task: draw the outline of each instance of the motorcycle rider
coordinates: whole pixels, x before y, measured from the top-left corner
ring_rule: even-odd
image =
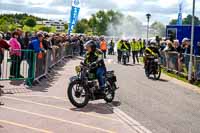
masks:
[[[103,52],[100,50],[96,48],[96,45],[94,41],[90,41],[85,44],[85,46],[87,51],[85,57],[84,63],[88,65],[92,68],[91,72],[96,74],[96,76],[98,80],[100,86],[100,90],[103,94],[104,93],[106,81],[105,76],[106,72],[106,68],[103,57]]]
[[[128,63],[129,61],[129,57],[130,45],[128,41],[126,40],[124,40],[121,46],[121,50],[124,51],[126,51],[128,54],[128,58],[127,56],[128,59]]]
[[[149,63],[148,65],[149,60],[151,60],[153,59],[149,57],[154,57],[154,59],[160,57],[160,55],[159,48],[156,46],[157,44],[155,40],[151,40],[149,46],[145,49],[144,54],[144,63],[145,67],[144,65],[145,70],[148,70],[149,68]]]

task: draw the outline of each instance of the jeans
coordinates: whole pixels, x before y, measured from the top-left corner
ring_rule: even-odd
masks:
[[[97,78],[101,89],[103,89],[105,87],[106,79],[105,80],[106,68],[104,67],[99,67],[98,69],[97,67],[96,74]]]

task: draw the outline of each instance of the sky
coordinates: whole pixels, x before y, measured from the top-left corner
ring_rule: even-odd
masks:
[[[178,8],[178,4],[181,0],[81,0],[81,7],[80,14],[79,18],[89,18],[91,14],[95,13],[99,10],[107,10],[111,9],[120,11],[124,13],[124,14],[131,15],[137,18],[145,24],[146,22],[146,18],[145,14],[150,13],[152,14],[151,21],[151,22],[158,21],[159,21],[167,25],[172,18],[177,18]],[[61,19],[65,21],[68,21],[71,3],[70,4],[70,0],[0,0],[0,14],[7,13],[26,13],[45,18],[50,19],[57,19],[55,20]],[[184,2],[183,13],[183,17],[184,17],[188,14],[192,14],[192,0],[183,0]],[[196,16],[200,17],[200,8],[199,8],[197,9],[196,10]],[[196,0],[196,7],[200,7],[200,0]]]

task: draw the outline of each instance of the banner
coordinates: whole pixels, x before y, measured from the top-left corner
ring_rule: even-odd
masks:
[[[180,1],[179,6],[179,10],[178,14],[177,25],[182,25],[182,15],[183,5],[183,1]]]
[[[69,35],[72,31],[74,27],[78,20],[78,16],[80,11],[80,0],[72,0],[72,6],[70,14],[70,19],[69,24],[68,33]]]

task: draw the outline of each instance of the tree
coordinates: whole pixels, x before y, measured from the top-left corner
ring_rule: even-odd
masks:
[[[176,25],[177,23],[177,19],[172,19],[169,24],[172,25]]]
[[[64,24],[65,30],[68,30],[68,24]]]
[[[161,36],[161,37],[165,36],[165,25],[160,22],[157,21],[155,22],[151,25],[151,28],[157,31],[157,36]]]
[[[186,25],[191,25],[192,23],[192,15],[189,15],[185,18],[183,18],[183,24]],[[195,16],[195,25],[200,25],[200,21],[198,17]],[[173,25],[177,24],[177,19],[172,19],[170,22],[171,25]]]
[[[0,21],[0,31],[7,32],[9,29],[8,22],[3,18],[1,18]]]
[[[83,19],[79,21],[78,21],[74,29],[74,32],[79,33],[87,33],[90,29],[88,22],[88,20],[87,19]]]
[[[187,17],[183,19],[183,24],[190,24],[191,26],[192,22],[192,15],[188,15]],[[198,17],[195,16],[195,25],[200,25],[200,21]]]
[[[47,27],[43,26],[44,27],[40,27],[39,30],[49,32],[51,32],[51,27]]]
[[[27,27],[28,26],[32,28],[36,26],[36,20],[33,18],[27,18],[28,19],[25,19],[24,23]]]

